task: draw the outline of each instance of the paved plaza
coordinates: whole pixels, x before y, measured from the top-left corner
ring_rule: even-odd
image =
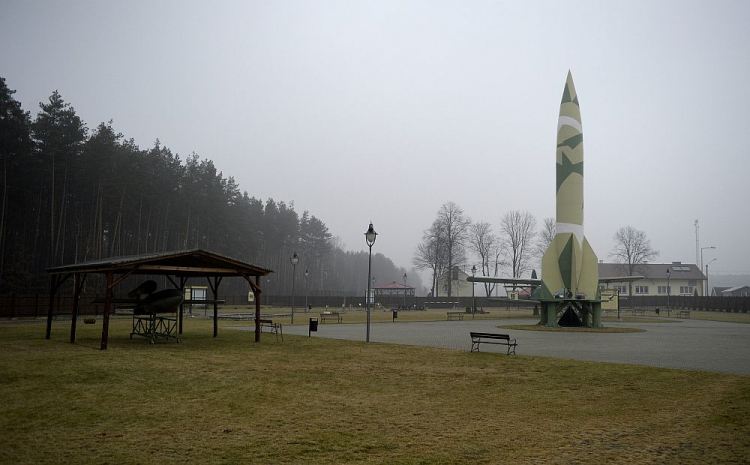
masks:
[[[507,333],[518,341],[517,356],[528,355],[662,367],[750,375],[750,324],[730,323],[687,319],[661,323],[605,323],[610,327],[626,327],[642,329],[646,332],[628,333],[595,333],[531,331],[498,329],[498,326],[534,324],[539,320],[523,319],[507,319],[477,320],[435,322],[383,323],[371,324],[371,342],[423,346],[469,351],[471,347],[470,331]],[[366,324],[327,324],[320,324],[313,337],[365,341]],[[284,334],[308,335],[308,327],[298,326],[284,326]],[[505,354],[506,346],[483,344],[480,351]]]

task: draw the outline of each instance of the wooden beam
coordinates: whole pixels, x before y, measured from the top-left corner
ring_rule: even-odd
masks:
[[[83,285],[84,285],[87,274],[83,272],[83,276],[81,278],[81,273],[75,273],[74,301],[71,321],[71,325],[70,342],[75,344],[76,336],[76,332],[77,320],[80,308],[80,299]]]
[[[223,274],[234,275],[238,274],[237,270],[229,268],[215,268],[193,267],[158,265],[142,265],[139,269],[144,270],[171,271],[174,272],[189,272],[195,274],[218,273]]]
[[[218,301],[217,303],[218,295],[218,289],[220,284],[222,280],[222,277],[214,277],[214,281],[213,284],[209,276],[207,279],[212,290],[214,298],[213,308],[214,310],[213,321],[214,319],[214,332],[213,337],[218,337]]]
[[[240,274],[248,283],[251,287],[252,290],[254,294],[260,294],[262,291],[258,284],[253,283],[249,276],[245,273],[240,273]],[[256,281],[259,282],[259,280],[260,276],[256,276]]]
[[[139,269],[139,264],[132,269],[121,276],[115,281],[106,289],[109,289],[115,287],[136,271]],[[109,271],[108,274],[113,272]]]
[[[53,275],[51,276],[50,285],[49,302],[47,319],[46,328],[46,339],[51,339],[51,328],[53,315],[54,301],[54,296],[57,288],[55,284],[57,276]]]
[[[178,322],[179,320],[178,329],[178,333],[180,336],[183,332],[183,318],[185,301],[183,300],[179,307],[179,313]],[[187,278],[181,276],[179,288],[181,292],[184,300],[184,291],[185,285]]]
[[[174,279],[169,275],[165,275],[165,276],[173,285],[176,289],[181,289],[180,285],[178,285]]]
[[[54,298],[56,293],[59,288],[66,280],[70,278],[71,274],[67,274],[62,276],[56,275],[51,275],[50,288],[49,303],[47,319],[46,330],[46,339],[51,339],[51,328],[53,315],[54,303]]]
[[[108,270],[107,275],[107,285],[105,299],[105,304],[103,317],[103,321],[101,343],[100,350],[107,350],[108,339],[109,321],[109,316],[112,298],[113,290],[113,272]]]
[[[260,332],[261,306],[260,302],[261,296],[261,287],[260,276],[256,276],[256,281],[255,285],[246,277],[252,288],[253,288],[255,304],[255,342],[258,343],[260,342]]]

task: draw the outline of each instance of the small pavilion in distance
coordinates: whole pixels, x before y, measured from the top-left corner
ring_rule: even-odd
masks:
[[[374,287],[373,290],[376,301],[385,306],[388,306],[392,308],[409,308],[415,306],[415,288],[404,284],[393,281],[394,282]]]
[[[46,270],[51,279],[46,331],[46,339],[50,339],[53,316],[53,307],[55,296],[61,285],[71,277],[74,277],[74,295],[71,321],[70,342],[74,343],[76,339],[76,325],[79,311],[82,289],[87,276],[91,274],[103,274],[107,278],[104,290],[101,349],[106,351],[108,343],[109,323],[110,312],[114,304],[127,302],[135,305],[141,300],[135,299],[115,299],[113,290],[131,276],[164,276],[182,296],[188,278],[206,278],[214,296],[211,300],[191,301],[181,301],[174,327],[176,334],[182,334],[184,303],[213,303],[213,336],[218,337],[218,304],[225,302],[218,299],[220,282],[226,277],[243,277],[248,284],[255,297],[255,342],[260,342],[260,309],[261,277],[268,275],[272,270],[245,263],[236,259],[199,249],[181,251],[154,253],[130,256],[114,257],[54,267]]]

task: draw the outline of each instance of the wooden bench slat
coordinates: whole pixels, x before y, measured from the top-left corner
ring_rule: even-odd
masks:
[[[515,339],[511,339],[509,335],[505,334],[490,333],[470,332],[470,334],[472,341],[472,347],[471,352],[479,352],[479,347],[482,342],[492,344],[500,344],[508,346],[507,354],[511,353],[516,354],[515,350],[517,343]]]
[[[464,312],[460,311],[449,311],[451,312],[446,312],[447,314],[447,320],[450,321],[454,318],[458,318],[458,320],[462,321],[464,317]]]
[[[325,320],[336,319],[337,323],[341,323],[343,320],[343,313],[337,312],[324,312],[320,314],[320,320],[322,324]]]

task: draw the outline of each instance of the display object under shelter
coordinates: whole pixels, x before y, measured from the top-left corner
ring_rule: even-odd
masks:
[[[213,295],[211,300],[201,300],[200,304],[213,304],[213,336],[218,337],[218,304],[224,302],[218,299],[220,282],[226,277],[241,277],[246,280],[255,296],[255,342],[260,342],[260,309],[261,277],[270,274],[272,270],[245,263],[236,259],[199,249],[182,251],[154,253],[139,255],[115,257],[55,267],[46,270],[51,277],[49,305],[46,328],[46,338],[50,339],[55,295],[63,283],[74,276],[74,296],[71,323],[70,342],[74,344],[76,337],[76,327],[82,289],[86,278],[90,274],[104,274],[106,278],[101,343],[101,349],[106,350],[108,341],[109,319],[112,306],[117,303],[141,305],[144,300],[134,299],[114,299],[113,292],[127,277],[140,275],[153,276],[164,276],[183,296],[186,282],[190,278],[206,278]],[[181,335],[184,309],[184,304],[195,303],[180,298],[178,314],[172,328]],[[134,334],[148,335],[150,330],[141,331],[136,328],[134,322]],[[173,335],[170,329],[166,335],[167,339]],[[163,324],[170,325],[170,320],[162,320]],[[154,325],[160,321],[154,316]],[[156,335],[165,335],[162,331]]]

